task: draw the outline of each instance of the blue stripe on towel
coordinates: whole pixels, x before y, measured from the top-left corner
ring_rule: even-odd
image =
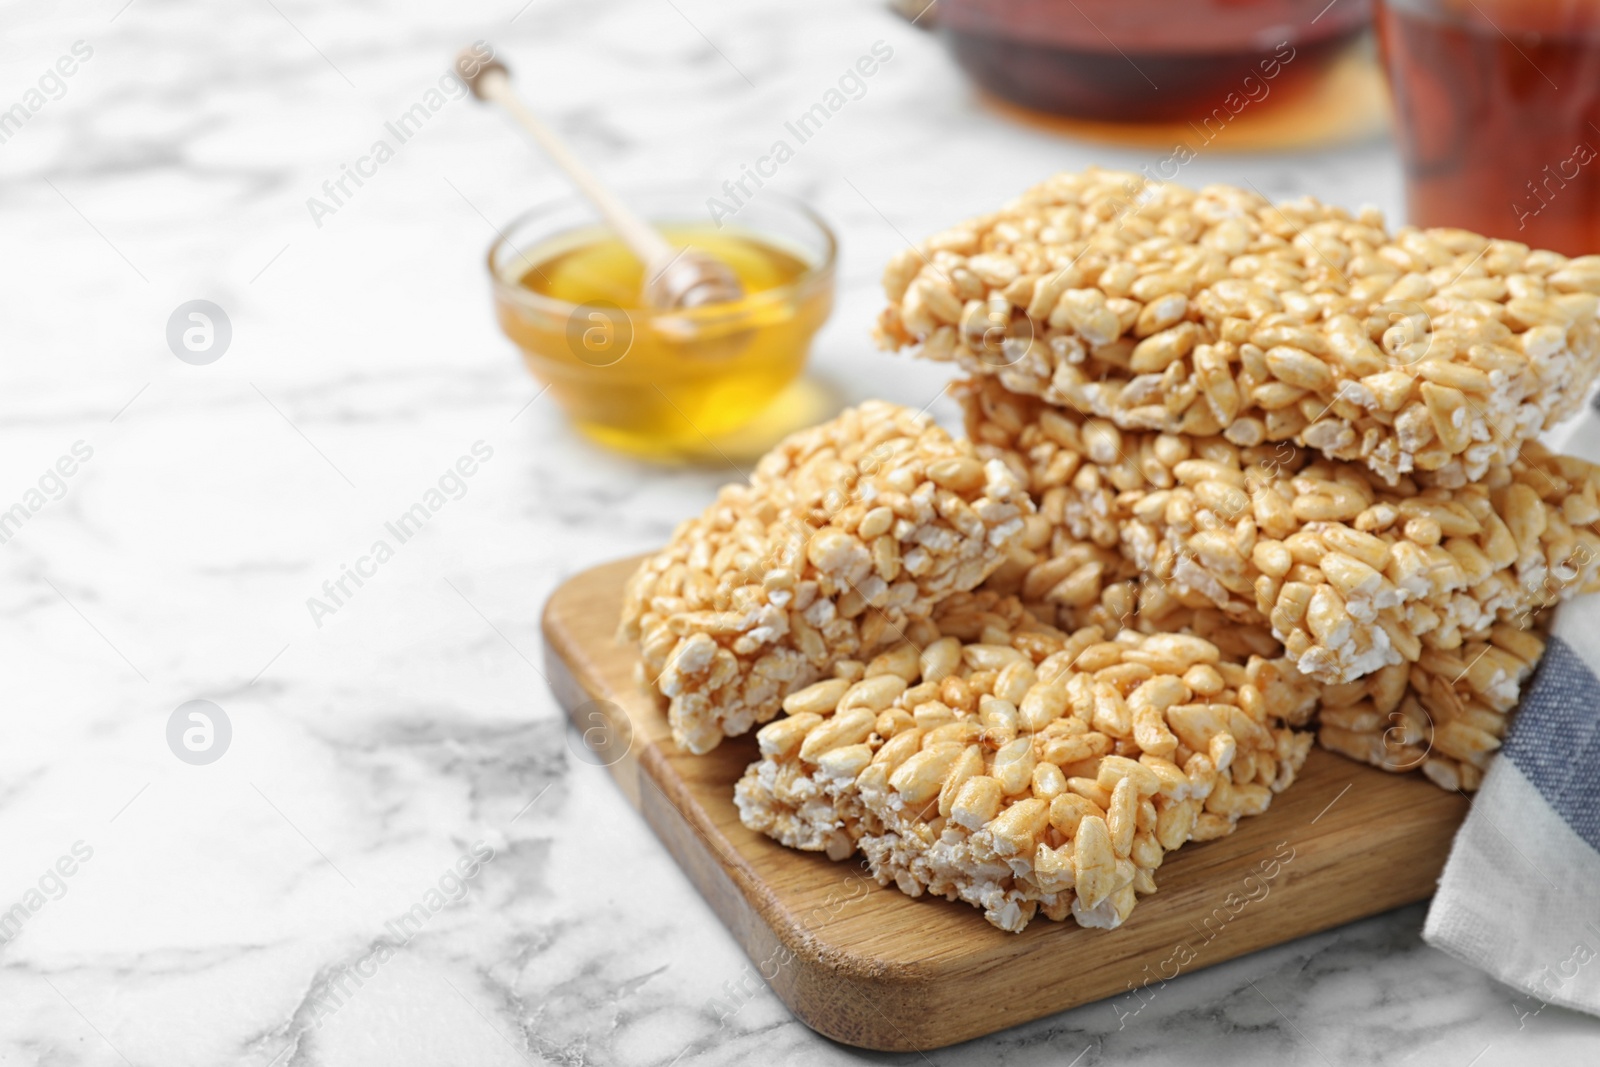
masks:
[[[1513,720],[1502,753],[1510,759],[1568,825],[1593,848],[1600,852],[1600,778],[1595,772],[1600,765],[1600,682],[1573,649],[1558,637],[1552,637],[1519,711]]]

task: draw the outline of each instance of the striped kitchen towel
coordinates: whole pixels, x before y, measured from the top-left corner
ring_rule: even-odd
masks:
[[[1424,940],[1534,999],[1524,1006],[1531,1014],[1549,1003],[1600,1015],[1600,595],[1579,598],[1559,609],[1545,656],[1458,832],[1425,924]],[[1600,415],[1590,410],[1559,446],[1565,452],[1600,461]]]

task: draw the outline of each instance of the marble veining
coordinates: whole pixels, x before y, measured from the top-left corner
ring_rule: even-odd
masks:
[[[652,547],[734,473],[723,467],[657,469],[598,451],[574,435],[492,323],[481,258],[497,227],[562,184],[492,113],[452,98],[330,214],[307,205],[428,89],[463,43],[489,39],[553,123],[617,184],[703,183],[709,198],[878,41],[893,50],[864,93],[794,152],[771,186],[812,202],[842,234],[838,309],[816,344],[815,373],[845,401],[880,395],[952,416],[942,370],[875,353],[868,338],[880,264],[906,240],[998,202],[1052,171],[1096,162],[1137,167],[1168,153],[1081,144],[999,120],[966,88],[934,38],[859,0],[727,5],[708,0],[468,0],[455,4],[73,0],[10,14],[0,109],[17,101],[79,41],[93,54],[0,145],[1,511],[39,491],[42,504],[0,546],[0,666],[11,728],[0,758],[0,914],[20,915],[0,945],[0,1062],[43,1065],[694,1064],[887,1062],[949,1064],[1472,1064],[1593,1062],[1600,1023],[1523,999],[1420,943],[1421,906],[1403,909],[950,1049],[894,1056],[862,1053],[819,1039],[790,1016],[599,767],[578,759],[541,674],[537,613],[552,587],[582,567]],[[1398,211],[1399,173],[1389,144],[1373,140],[1285,156],[1199,154],[1183,181],[1250,181],[1273,197],[1306,193]],[[493,451],[463,490],[327,615],[307,609],[449,465],[478,445]],[[199,297],[225,309],[234,337],[221,360],[198,367],[174,359],[163,332],[175,307]],[[175,757],[166,728],[175,707],[198,698],[223,708],[233,733],[221,760],[197,767]],[[49,476],[75,448],[92,452],[65,478]]]

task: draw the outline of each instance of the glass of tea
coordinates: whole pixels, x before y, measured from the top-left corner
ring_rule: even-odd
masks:
[[[1393,91],[1406,176],[1409,222],[1423,227],[1459,227],[1571,255],[1600,252],[1600,11],[1600,0],[1380,0],[1377,17],[1379,43]]]
[[[804,205],[769,191],[742,205],[734,216],[707,220],[704,188],[628,193],[625,198],[676,246],[690,246],[724,261],[738,277],[745,295],[739,301],[677,311],[648,308],[642,300],[644,267],[583,199],[572,197],[536,208],[516,220],[489,249],[488,263],[498,321],[529,367],[586,435],[614,448],[655,457],[705,453],[720,438],[752,422],[801,373],[812,338],[831,312],[837,240],[827,225]]]

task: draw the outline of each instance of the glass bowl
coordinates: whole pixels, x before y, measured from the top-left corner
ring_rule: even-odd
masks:
[[[713,221],[707,213],[707,189],[699,186],[624,192],[624,199],[678,245],[688,241],[709,250],[740,250],[747,242],[778,252],[786,266],[783,283],[748,293],[741,301],[671,312],[639,306],[636,278],[604,297],[608,277],[582,279],[589,297],[577,303],[530,287],[525,278],[548,290],[569,279],[558,264],[611,235],[589,203],[575,195],[534,208],[509,225],[489,249],[488,264],[497,318],[503,331],[517,345],[530,372],[543,383],[582,432],[609,446],[647,456],[695,453],[755,419],[802,371],[811,340],[832,309],[837,241],[828,225],[800,202],[764,190],[730,216]],[[626,257],[636,275],[638,262]]]

